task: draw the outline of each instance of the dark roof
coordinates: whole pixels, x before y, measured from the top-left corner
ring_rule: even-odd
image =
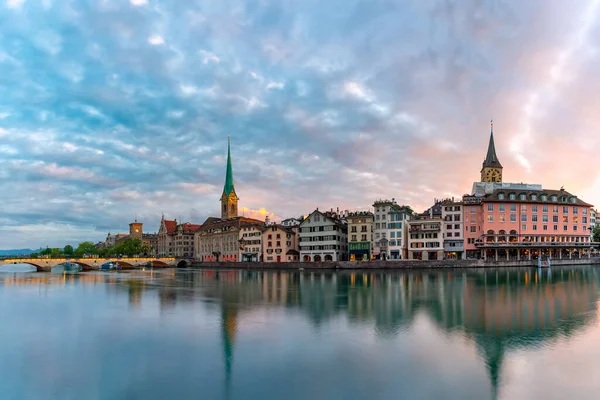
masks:
[[[264,226],[264,221],[254,219],[245,217],[237,217],[228,219],[224,219],[209,217],[201,226],[198,230],[203,232],[207,232],[211,229],[226,226],[236,227],[236,228],[252,226]]]
[[[298,251],[294,249],[291,249],[286,252],[286,255],[299,255],[299,252]]]
[[[486,157],[483,163],[483,168],[489,167],[496,168],[502,168],[502,166],[499,161],[496,154],[493,133],[493,129],[490,134],[490,138]]]
[[[491,194],[487,195],[483,198],[483,202],[513,202],[530,203],[545,204],[568,205],[573,205],[593,207],[592,205],[585,202],[563,189],[561,190],[557,190],[545,189],[540,191],[538,190],[522,190],[500,189],[496,189]],[[511,192],[517,196],[514,200],[510,200],[508,196]],[[527,195],[525,200],[520,200],[519,195],[523,194]],[[547,195],[547,200],[543,201],[541,197],[543,195]],[[499,194],[504,194],[504,199],[499,199]],[[552,196],[557,196],[557,201],[552,201]],[[532,200],[532,194],[537,196],[536,200]],[[575,203],[571,202],[570,198],[575,198]]]

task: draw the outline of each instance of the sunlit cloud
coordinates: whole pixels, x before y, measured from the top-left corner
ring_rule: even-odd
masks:
[[[162,36],[158,35],[153,35],[148,38],[148,43],[152,45],[160,45],[164,44],[164,39]]]

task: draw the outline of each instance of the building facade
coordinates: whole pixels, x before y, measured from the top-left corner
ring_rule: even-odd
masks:
[[[321,212],[317,209],[310,214],[299,226],[299,236],[300,258],[304,262],[337,261],[345,261],[347,258],[347,227],[346,222],[339,218],[338,214],[332,211],[325,212]]]
[[[443,219],[442,216],[442,207],[441,202],[437,202],[436,204],[422,214],[418,214],[412,219],[407,221],[408,229],[408,238],[407,259],[430,260],[439,260],[443,259],[444,253],[442,230]]]
[[[264,262],[291,262],[300,260],[300,254],[298,244],[298,226],[286,226],[275,224],[267,226],[263,232],[262,240],[263,246]]]
[[[177,220],[166,220],[163,213],[161,220],[159,228],[157,235],[157,240],[156,255],[159,257],[170,257],[174,255],[174,250],[172,247],[172,237],[177,227]]]
[[[256,262],[263,261],[263,247],[262,242],[263,232],[265,229],[265,225],[244,224],[239,231],[240,235],[239,240],[240,243],[239,260],[247,262]]]
[[[448,199],[443,201],[442,202],[442,219],[443,217],[442,233],[444,249],[444,259],[465,259],[463,224],[463,204],[459,201],[454,201],[454,199]]]
[[[489,179],[474,183],[471,194],[463,197],[463,211],[465,246],[466,258],[480,258],[496,260],[506,260],[529,259],[540,257],[561,258],[579,257],[590,250],[590,236],[589,231],[592,206],[562,188],[558,190],[544,189],[542,185],[518,183],[504,183],[499,179]],[[498,163],[495,151],[492,132],[483,170],[491,168],[490,157]]]
[[[388,222],[388,214],[391,208],[396,204],[395,199],[389,200],[380,199],[375,201],[373,205],[374,215],[374,222],[373,233],[374,237],[373,256],[374,259],[389,259],[388,238],[387,226]]]
[[[370,212],[356,212],[352,213],[349,213],[346,218],[348,226],[348,253],[350,261],[366,261],[371,260],[373,247],[373,225],[374,215]]]

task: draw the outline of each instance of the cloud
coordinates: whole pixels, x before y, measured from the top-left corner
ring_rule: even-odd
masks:
[[[164,44],[164,39],[162,36],[158,35],[152,35],[148,37],[148,43],[152,45],[160,45]]]
[[[6,0],[6,6],[11,9],[20,9],[25,2],[25,0]]]
[[[108,232],[127,231],[127,221],[137,216],[151,232],[157,229],[161,214],[200,223],[209,215],[217,215],[224,177],[227,135],[231,135],[235,185],[243,207],[262,220],[261,208],[278,218],[307,214],[315,208],[368,209],[375,198],[394,198],[419,210],[429,207],[434,198],[465,194],[478,177],[489,137],[489,120],[494,117],[496,146],[506,181],[541,183],[548,188],[564,187],[593,204],[600,202],[599,175],[585,160],[594,160],[600,139],[597,134],[600,118],[594,106],[600,84],[596,69],[600,58],[600,26],[598,1],[473,2],[424,0],[403,8],[392,2],[367,0],[284,2],[264,0],[249,8],[243,0],[227,2],[135,1],[74,2],[4,2],[1,7],[0,72],[4,84],[0,104],[2,222],[1,247],[28,247],[28,236],[10,234],[12,226],[45,231],[50,245],[62,245],[73,237],[56,226],[85,231],[90,240],[100,240]]]

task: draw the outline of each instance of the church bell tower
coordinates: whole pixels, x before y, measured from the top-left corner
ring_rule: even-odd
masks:
[[[490,183],[495,182],[499,183],[502,182],[502,170],[503,168],[498,159],[496,154],[494,141],[493,130],[493,121],[491,121],[491,127],[490,138],[486,157],[483,163],[481,171],[481,182],[486,182]]]
[[[226,176],[224,188],[221,198],[221,219],[227,219],[234,218],[238,216],[238,201],[239,199],[235,191],[233,179],[232,167],[230,149],[230,137],[228,137],[228,146],[227,163]]]

